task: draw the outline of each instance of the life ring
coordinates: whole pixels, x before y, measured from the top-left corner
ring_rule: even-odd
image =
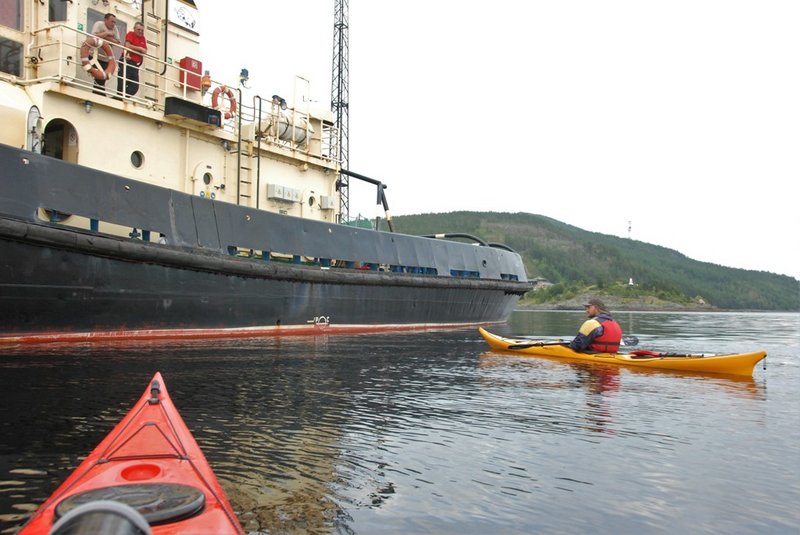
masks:
[[[80,51],[81,67],[96,80],[101,81],[107,80],[116,70],[116,61],[113,55],[113,51],[109,43],[97,37],[88,37],[81,46]],[[90,59],[90,55],[93,48],[102,49],[108,58],[108,63],[105,72],[97,62],[97,57]]]
[[[221,101],[219,98],[221,94],[224,94],[227,98],[229,102],[229,108],[224,111],[224,117],[226,120],[231,118],[235,115],[237,107],[233,91],[228,87],[223,85],[215,88],[212,94],[212,108],[222,111],[221,106]]]

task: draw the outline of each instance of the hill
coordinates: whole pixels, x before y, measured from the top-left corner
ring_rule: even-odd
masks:
[[[522,256],[529,278],[541,277],[553,284],[546,289],[528,293],[522,303],[553,303],[577,298],[589,292],[648,302],[661,301],[689,305],[701,303],[717,309],[780,311],[800,311],[800,281],[792,277],[765,272],[737,269],[691,259],[675,250],[634,240],[587,231],[544,216],[526,213],[462,212],[400,216],[393,218],[395,231],[415,235],[442,233],[463,233],[473,235],[489,242],[507,244]],[[381,228],[385,229],[385,221],[381,220]]]

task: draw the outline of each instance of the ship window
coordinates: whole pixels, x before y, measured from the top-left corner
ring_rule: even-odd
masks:
[[[3,1],[0,5],[0,25],[18,30],[22,30],[23,11],[22,4],[22,0],[12,0],[8,1]]]
[[[17,76],[21,76],[22,56],[23,49],[22,44],[12,40],[0,37],[0,71]]]
[[[144,154],[140,151],[133,151],[130,158],[133,166],[138,169],[142,167],[144,162]]]
[[[205,185],[210,185],[212,181],[213,178],[211,174],[207,172],[203,174],[203,181]]]
[[[63,0],[49,0],[49,21],[67,21],[67,3]]]

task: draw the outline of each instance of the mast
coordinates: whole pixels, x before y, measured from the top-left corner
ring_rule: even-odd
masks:
[[[340,139],[338,144],[340,169],[349,169],[349,50],[348,15],[349,11],[348,0],[335,0],[334,28],[333,37],[333,54],[331,104],[331,109],[334,113]],[[349,220],[349,180],[348,175],[340,174],[338,185],[340,196],[340,222],[345,222]]]

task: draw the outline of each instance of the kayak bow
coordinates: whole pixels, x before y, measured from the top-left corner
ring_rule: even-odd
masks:
[[[135,518],[127,518],[130,533],[213,535],[240,534],[244,533],[216,477],[197,443],[169,397],[161,375],[158,371],[141,397],[131,410],[30,518],[18,535],[87,532],[75,531],[74,524],[81,522],[81,514],[91,515],[102,516],[105,522],[115,522],[113,515],[124,517],[128,510]],[[74,523],[61,531],[65,521]],[[145,526],[133,522],[138,519]],[[101,532],[110,532],[104,527]]]
[[[583,353],[570,349],[567,343],[551,342],[538,342],[527,339],[518,339],[501,337],[479,327],[480,334],[488,343],[492,349],[512,352],[517,355],[555,358],[660,369],[695,372],[752,376],[754,366],[767,355],[763,351],[748,353],[720,355],[692,354],[669,354],[650,351],[635,351],[628,353]]]

